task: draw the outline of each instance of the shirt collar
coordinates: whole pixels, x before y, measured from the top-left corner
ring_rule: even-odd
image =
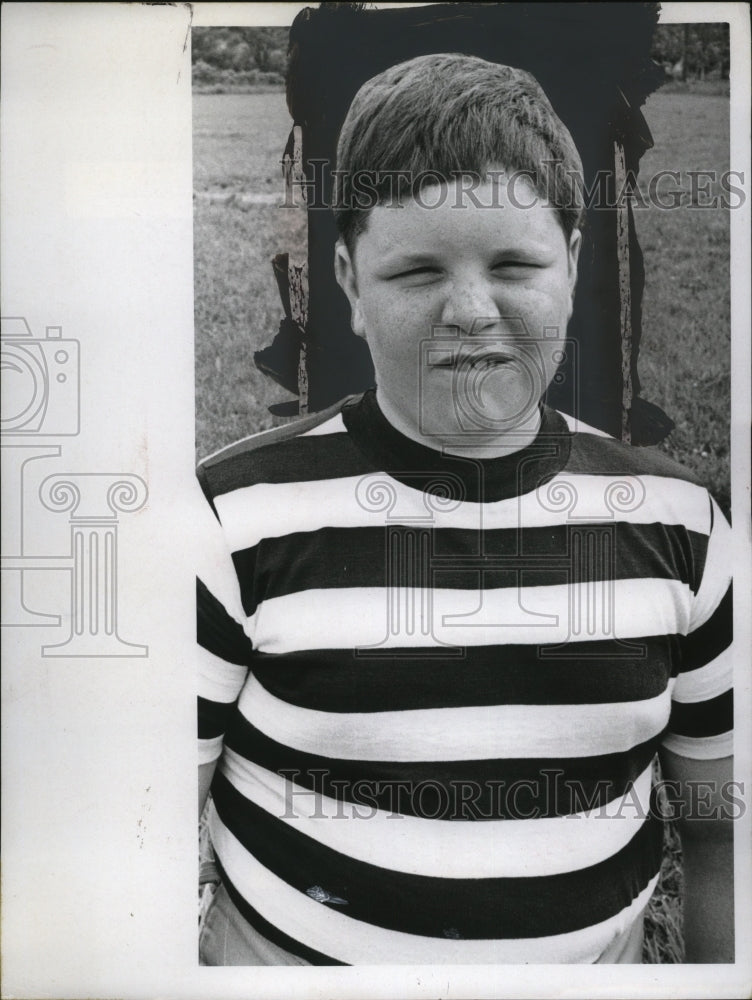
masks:
[[[533,442],[516,452],[497,458],[471,458],[428,447],[405,436],[388,422],[378,404],[375,390],[370,390],[344,406],[342,413],[343,421],[356,447],[373,465],[404,484],[448,499],[476,502],[494,502],[531,492],[552,478],[563,468],[569,457],[572,436],[561,414],[541,404],[541,426]]]

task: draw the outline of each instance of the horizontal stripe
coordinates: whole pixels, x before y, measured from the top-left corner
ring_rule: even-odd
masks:
[[[232,553],[257,545],[260,540],[296,532],[314,531],[324,527],[383,527],[384,523],[471,531],[544,527],[576,522],[652,524],[656,523],[681,525],[698,534],[709,534],[709,511],[706,491],[694,484],[676,481],[670,504],[666,498],[666,481],[652,476],[638,477],[622,486],[623,477],[614,477],[613,481],[597,475],[559,475],[539,489],[522,496],[485,504],[445,498],[423,491],[430,483],[445,484],[450,495],[460,488],[450,473],[430,479],[416,474],[414,489],[379,471],[343,477],[341,469],[330,478],[286,483],[260,483],[214,497],[216,506]],[[616,504],[621,489],[633,499]]]
[[[323,588],[401,586],[470,589],[496,589],[523,584],[527,587],[591,580],[610,580],[637,577],[676,579],[693,586],[695,561],[704,557],[706,537],[658,524],[619,523],[602,525],[564,524],[526,530],[523,536],[518,528],[478,530],[407,527],[327,528],[265,540],[254,547],[233,553],[245,614],[253,614],[259,601],[302,591]]]
[[[346,433],[345,425],[342,419],[341,413],[337,413],[335,416],[303,432],[301,436],[305,437],[320,436],[332,434]]]
[[[730,646],[712,661],[704,666],[679,675],[672,695],[674,702],[688,704],[708,701],[728,690],[733,681],[733,650]]]
[[[249,723],[279,743],[307,753],[358,760],[407,761],[446,761],[502,758],[592,756],[625,751],[658,735],[665,727],[669,713],[669,692],[643,701],[582,705],[492,706],[345,714],[310,710],[288,704],[267,693],[254,677],[250,679],[239,699],[238,708]]]
[[[260,912],[247,901],[238,891],[219,860],[215,856],[215,865],[220,879],[228,894],[230,901],[253,931],[255,931],[288,954],[303,960],[314,966],[339,966],[349,964],[337,960],[305,945],[282,931],[263,917]],[[273,878],[272,873],[268,872],[252,860],[252,871]],[[244,927],[240,933],[246,932]]]
[[[221,824],[234,832],[239,844],[265,867],[303,894],[318,890],[324,908],[338,907],[352,919],[396,931],[443,938],[451,928],[462,939],[527,938],[578,930],[611,917],[633,901],[660,868],[662,845],[662,823],[650,815],[625,847],[605,861],[575,871],[539,878],[447,879],[406,874],[362,863],[313,841],[303,833],[281,822],[265,822],[265,814],[240,796],[221,774],[213,783],[213,801]],[[225,869],[228,861],[217,841],[213,842]],[[254,816],[251,822],[240,823],[241,817]]]
[[[198,750],[198,761],[199,765],[213,762],[219,758],[222,754],[223,742],[222,737],[218,736],[210,739],[199,739]]]
[[[601,473],[609,475],[644,476],[650,475],[664,480],[663,492],[668,497],[674,488],[674,484],[690,484],[705,489],[694,474],[660,450],[650,447],[634,447],[610,436],[602,437],[596,433],[574,434],[567,468],[574,473]]]
[[[733,637],[733,588],[730,584],[721,601],[713,613],[702,625],[690,632],[682,642],[682,671],[688,671],[702,667],[714,659],[728,647]]]
[[[200,512],[190,527],[199,540],[192,546],[195,550],[197,604],[200,604],[206,594],[210,595],[230,618],[241,622],[244,616],[240,602],[238,583],[232,567],[231,555],[223,528],[214,512],[207,508],[204,500],[200,498]]]
[[[659,695],[679,666],[677,637],[645,636],[627,643],[619,640],[546,646],[516,644],[467,647],[460,658],[445,657],[437,649],[390,649],[382,656],[359,656],[352,650],[314,650],[275,655],[257,654],[252,673],[269,693],[292,704],[332,712],[360,712],[492,704],[582,704],[638,700]]]
[[[238,841],[215,820],[213,830],[228,861],[227,869],[222,869],[223,878],[232,899],[245,918],[270,939],[315,965],[337,964],[360,965],[402,964],[423,965],[594,963],[619,936],[626,933],[645,908],[658,882],[657,874],[629,907],[602,923],[574,932],[528,939],[477,941],[428,938],[386,930],[354,922],[341,912],[322,906],[309,896],[297,892],[252,858],[243,858],[236,847]],[[325,958],[327,948],[338,957]],[[253,908],[247,901],[254,899]]]
[[[603,438],[614,440],[612,436],[603,430],[596,428],[569,414],[560,411],[569,429],[575,434],[588,434]]]
[[[210,739],[222,735],[226,730],[234,709],[234,703],[219,703],[207,700],[198,696],[198,734],[200,739]]]
[[[199,664],[198,692],[200,696],[210,701],[229,703],[236,700],[248,673],[248,667],[244,665],[238,665],[221,658],[203,649]]]
[[[331,434],[304,436],[305,421],[297,421],[293,424],[273,429],[266,440],[241,443],[229,454],[221,454],[209,464],[202,465],[198,471],[199,478],[213,499],[256,486],[294,484],[301,482],[322,482],[344,476],[362,477],[373,473],[373,465],[355,446],[349,436],[344,434]]]
[[[225,746],[245,759],[287,777],[301,787],[367,807],[373,804],[385,811],[425,818],[462,819],[471,811],[476,818],[552,818],[599,807],[628,792],[630,786],[649,765],[662,739],[654,738],[627,752],[588,757],[556,758],[516,758],[474,761],[363,761],[306,754],[272,740],[237,713],[225,737]],[[474,800],[470,805],[463,790],[473,788]]]
[[[265,769],[247,762],[231,751],[223,758],[222,771],[236,790],[245,798],[274,818],[301,830],[321,844],[360,861],[406,873],[449,878],[540,877],[587,867],[601,862],[624,847],[637,832],[650,807],[651,767],[642,772],[628,797],[619,797],[604,808],[554,819],[502,820],[484,822],[432,820],[399,815],[373,808],[365,809],[349,802],[306,791]]]
[[[211,653],[232,664],[248,664],[252,657],[252,647],[240,623],[233,618],[222,604],[208,589],[198,577],[196,583],[197,628],[197,643]]]
[[[257,649],[268,654],[307,649],[330,648],[455,647],[509,643],[549,644],[580,640],[628,639],[653,634],[685,633],[688,628],[690,588],[678,582],[648,579],[617,581],[607,585],[580,584],[484,591],[398,588],[361,588],[308,591],[265,601],[248,620],[246,631]]]
[[[725,733],[699,738],[694,738],[678,735],[670,732],[664,737],[663,746],[680,756],[698,760],[717,760],[733,755],[734,751],[734,735],[732,730]]]
[[[731,554],[734,550],[736,543],[728,523],[714,500],[709,498],[713,528],[709,538],[706,555],[702,568],[702,580],[693,603],[690,631],[694,631],[711,619],[729,588],[731,583]]]
[[[716,736],[733,728],[733,690],[727,690],[722,694],[709,700],[699,703],[684,704],[676,702],[672,703],[668,730],[678,735],[692,737]]]
[[[202,470],[209,469],[220,460],[225,460],[245,451],[262,447],[267,443],[278,439],[277,428],[270,428],[256,432],[229,445],[225,445],[206,456],[201,457],[199,466]]]
[[[233,460],[241,459],[258,452],[262,454],[272,444],[295,443],[297,439],[319,428],[326,427],[331,421],[332,427],[343,426],[340,413],[342,405],[356,397],[347,397],[324,409],[279,426],[256,432],[221,448],[200,460],[199,471],[203,474],[216,472],[218,468],[224,473]]]

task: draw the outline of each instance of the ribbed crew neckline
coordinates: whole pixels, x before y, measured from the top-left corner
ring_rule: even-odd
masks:
[[[490,458],[466,457],[426,446],[405,436],[387,420],[378,404],[375,390],[371,389],[343,407],[342,416],[346,428],[356,447],[375,467],[404,484],[442,498],[480,502],[494,502],[531,492],[551,479],[564,467],[569,457],[572,435],[562,415],[541,403],[541,425],[535,438],[529,445],[511,454]]]

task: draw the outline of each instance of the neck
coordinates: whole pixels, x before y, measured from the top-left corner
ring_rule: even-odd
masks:
[[[377,401],[384,416],[393,427],[406,437],[424,446],[443,453],[472,458],[489,459],[499,458],[512,454],[529,446],[535,439],[541,427],[541,411],[539,406],[534,407],[531,412],[523,416],[519,423],[500,432],[497,436],[470,432],[463,436],[460,432],[448,433],[443,439],[441,435],[424,436],[415,423],[405,419],[400,410],[392,405],[390,400],[377,391]]]

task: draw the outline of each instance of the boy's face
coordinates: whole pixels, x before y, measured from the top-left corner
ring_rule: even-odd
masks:
[[[351,302],[353,330],[367,339],[375,367],[378,398],[399,429],[419,438],[436,438],[436,446],[464,439],[490,447],[537,422],[537,405],[556,369],[572,306],[580,236],[576,231],[568,243],[555,210],[543,204],[526,178],[518,177],[510,190],[504,174],[463,194],[461,181],[423,188],[419,200],[409,199],[400,207],[378,206],[371,211],[365,231],[357,238],[353,259],[340,241],[336,253],[337,279]]]

